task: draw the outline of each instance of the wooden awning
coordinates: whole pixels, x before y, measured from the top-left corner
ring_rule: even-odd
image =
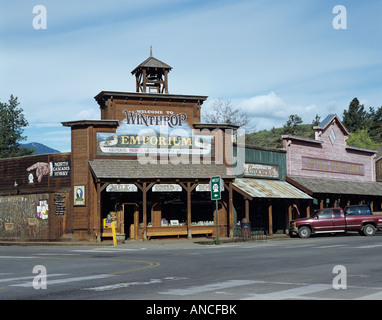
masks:
[[[165,164],[161,164],[159,160],[157,164],[143,164],[136,160],[126,160],[104,159],[96,159],[88,162],[95,179],[113,180],[111,179],[209,179],[214,176],[221,176],[222,179],[234,179],[235,177],[227,173],[227,168],[221,164],[175,164],[169,163]]]
[[[309,195],[298,189],[285,181],[275,180],[258,179],[244,178],[236,178],[233,184],[235,190],[241,193],[243,192],[250,196],[250,201],[253,198],[264,198],[287,199],[312,199]]]
[[[382,184],[375,182],[367,182],[351,181],[328,179],[317,178],[297,176],[287,176],[286,180],[293,185],[298,188],[311,195],[319,193],[324,194],[350,195],[373,196],[382,196]]]

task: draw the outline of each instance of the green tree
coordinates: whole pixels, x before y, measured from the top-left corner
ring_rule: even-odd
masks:
[[[317,126],[319,125],[321,121],[321,117],[316,114],[315,118],[313,119],[312,124],[313,126]]]
[[[299,125],[303,122],[301,117],[300,117],[297,115],[290,115],[289,118],[286,123],[283,127],[283,133],[286,134],[295,135],[297,132],[298,125]]]
[[[375,108],[370,107],[369,120],[369,133],[370,135],[377,144],[382,144],[382,106],[375,110],[373,109]]]
[[[358,99],[354,98],[349,105],[348,110],[344,110],[343,115],[343,120],[342,122],[346,129],[351,133],[361,129],[366,129],[367,127],[367,113],[364,108],[364,105],[361,105]]]
[[[356,131],[350,135],[347,141],[347,145],[350,146],[367,149],[374,150],[376,149],[377,145],[373,140],[368,133],[366,129],[361,129]]]
[[[33,153],[32,149],[21,147],[19,142],[26,139],[26,137],[22,136],[25,127],[29,125],[23,114],[23,109],[18,108],[19,103],[17,100],[18,98],[11,95],[8,103],[4,103],[0,102],[0,158],[5,158],[29,155]]]

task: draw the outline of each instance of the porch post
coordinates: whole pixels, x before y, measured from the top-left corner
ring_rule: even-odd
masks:
[[[96,186],[97,190],[97,219],[96,217],[97,224],[96,222],[97,228],[97,242],[101,242],[102,223],[101,214],[101,195],[100,186],[100,182],[97,182]]]
[[[273,235],[273,226],[272,209],[272,203],[269,199],[268,208],[268,217],[269,225],[268,230],[269,228],[268,233],[269,235]]]
[[[192,239],[191,224],[191,182],[187,182],[187,223],[188,239]]]
[[[245,218],[248,219],[249,219],[249,199],[247,198],[245,198]]]
[[[233,189],[232,182],[229,182],[229,219],[228,223],[229,231],[229,237],[232,238],[234,237],[234,228],[233,223],[234,225],[233,216]]]
[[[143,182],[143,186],[142,190],[143,194],[143,240],[146,241],[147,241],[147,189],[146,187],[147,183],[145,182]]]

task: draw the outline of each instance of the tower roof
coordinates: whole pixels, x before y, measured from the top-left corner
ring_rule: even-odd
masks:
[[[172,67],[163,62],[158,59],[154,57],[151,56],[148,58],[140,64],[132,71],[131,72],[133,75],[143,68],[155,68],[162,69],[170,71],[172,68]]]
[[[312,128],[315,130],[323,130],[327,128],[329,124],[333,123],[333,119],[335,121],[344,133],[345,135],[349,135],[350,134],[348,130],[345,127],[339,118],[336,114],[329,114],[319,125]]]

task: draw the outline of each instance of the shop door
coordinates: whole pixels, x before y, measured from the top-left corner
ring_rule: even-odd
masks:
[[[161,207],[161,203],[157,202],[158,203],[154,203],[151,210],[151,218],[152,226],[155,227],[161,227],[162,212]]]
[[[138,216],[139,218],[138,211],[139,213],[137,204],[123,204],[124,225],[125,235],[126,235],[126,239],[136,239],[138,223]]]

